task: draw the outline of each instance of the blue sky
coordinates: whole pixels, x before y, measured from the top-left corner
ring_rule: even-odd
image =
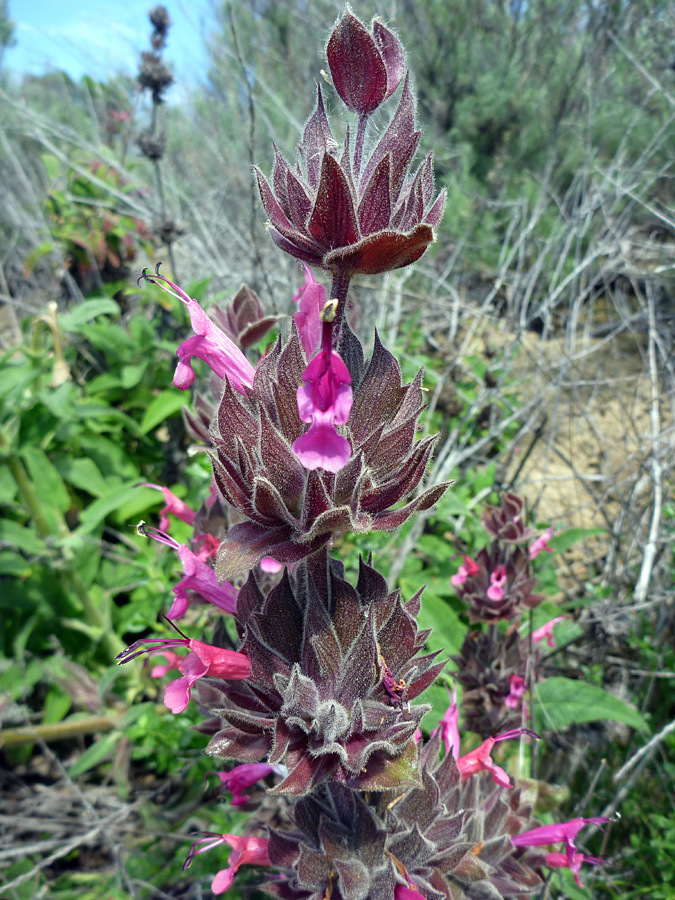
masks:
[[[2,65],[19,73],[41,74],[52,69],[62,69],[77,81],[85,73],[97,78],[103,78],[120,71],[135,73],[140,51],[148,48],[151,28],[146,14],[160,0],[124,0],[120,2],[101,0],[9,0],[9,14],[15,25],[16,46],[6,51]],[[207,30],[206,24],[209,20],[209,0],[164,0],[173,23],[165,53],[165,60],[172,65],[179,83],[194,85],[199,80],[206,63],[203,35]]]

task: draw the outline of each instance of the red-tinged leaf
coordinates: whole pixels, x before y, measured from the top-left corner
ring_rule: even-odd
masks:
[[[265,176],[261,173],[259,169],[254,168],[262,203],[265,210],[273,226],[284,234],[289,233],[294,231],[293,226],[276,197]]]
[[[442,217],[445,205],[447,194],[445,187],[431,208],[425,215],[424,222],[435,228],[438,227]]]
[[[387,95],[387,71],[384,60],[373,38],[359,20],[350,13],[345,13],[334,28],[327,46],[327,57],[335,89],[348,108],[361,114],[369,114],[381,104]]]
[[[312,206],[311,200],[300,179],[296,177],[294,173],[289,170],[287,173],[287,188],[289,200],[290,217],[298,228],[305,229]]]
[[[368,235],[378,231],[382,231],[389,227],[391,211],[390,180],[391,157],[388,153],[382,160],[365,186],[359,205],[358,216],[362,234]]]
[[[316,188],[319,178],[323,156],[327,149],[336,143],[326,115],[320,86],[317,84],[317,104],[305,127],[300,150],[304,160],[307,176],[307,182],[311,188]]]
[[[230,726],[222,730],[212,738],[205,750],[207,755],[220,758],[252,763],[257,762],[266,757],[271,747],[271,736],[267,734],[244,734],[239,727]]]
[[[345,176],[335,158],[328,153],[324,153],[319,184],[315,204],[308,223],[308,232],[326,251],[332,248],[348,246],[359,241],[360,237],[353,199]]]
[[[405,231],[412,229],[417,223],[421,222],[424,211],[424,206],[421,181],[418,175],[413,183],[407,200],[404,214],[400,224],[400,228]]]
[[[405,70],[405,57],[402,43],[394,33],[382,24],[379,20],[375,19],[372,26],[374,37],[384,61],[387,72],[387,86],[386,97],[390,96],[396,89],[402,78]]]
[[[240,331],[238,338],[239,342],[244,349],[251,347],[263,338],[277,323],[280,317],[276,316],[268,316],[252,322]]]
[[[433,161],[433,153],[430,153],[422,164],[419,171],[422,188],[423,201],[425,206],[430,202],[433,194],[434,186]]]
[[[291,531],[290,526],[280,526],[271,528],[267,525],[259,524],[255,522],[244,522],[233,526],[220,546],[216,560],[215,570],[219,581],[227,580],[231,581],[243,573],[253,568],[264,555],[270,555],[282,562],[273,549],[289,539]]]
[[[403,89],[397,109],[387,129],[375,148],[366,166],[363,174],[362,183],[367,183],[378,165],[387,153],[391,153],[393,162],[398,172],[401,165],[406,168],[416,148],[419,137],[415,141],[415,102],[409,82],[409,75],[406,75]],[[398,194],[398,173],[396,195]],[[410,153],[411,143],[415,143]]]
[[[390,481],[372,488],[363,491],[360,500],[362,509],[373,514],[388,509],[396,503],[403,497],[412,493],[423,477],[437,437],[430,437],[417,444],[403,466],[400,466]]]
[[[402,234],[391,231],[380,232],[366,238],[352,246],[331,251],[324,256],[323,263],[324,268],[346,274],[377,274],[406,266],[418,260],[435,238],[430,225],[420,224],[409,234]]]
[[[370,759],[364,771],[357,776],[346,780],[349,786],[359,790],[381,791],[393,789],[399,790],[404,787],[413,786],[421,786],[421,781],[418,769],[418,753],[416,745],[411,740],[398,755],[392,759],[387,759],[380,754]]]
[[[285,779],[273,788],[268,793],[301,796],[310,792],[318,785],[331,776],[337,765],[337,760],[333,757],[325,756],[315,761],[307,756],[303,755],[300,760]]]
[[[283,235],[272,226],[269,230],[270,236],[276,245],[286,253],[303,262],[315,265],[322,265],[323,256],[323,252],[314,245],[305,239],[297,232],[292,238],[288,238]]]
[[[243,284],[232,301],[232,308],[235,314],[237,325],[240,329],[246,325],[261,319],[264,314],[264,310],[257,294],[246,284]]]
[[[274,143],[275,160],[272,173],[272,182],[276,198],[283,211],[290,222],[293,218],[290,207],[287,182],[287,176],[290,170],[289,166]]]
[[[433,487],[427,490],[419,497],[402,507],[375,516],[373,522],[373,530],[382,530],[389,531],[394,530],[404,523],[412,513],[428,509],[437,502],[451,483],[445,483]]]

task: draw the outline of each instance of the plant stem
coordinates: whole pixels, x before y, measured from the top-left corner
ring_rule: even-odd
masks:
[[[368,119],[368,114],[360,115],[355,144],[353,171],[355,182],[357,182],[359,177],[362,158],[363,148]]]
[[[339,341],[339,335],[342,325],[342,319],[346,312],[346,304],[351,275],[336,270],[333,274],[330,299],[338,299],[338,305],[336,310],[334,335],[336,335],[336,341]]]
[[[119,724],[117,719],[105,716],[90,716],[73,721],[65,721],[49,724],[44,724],[0,731],[0,747],[13,747],[33,743],[39,739],[46,742],[68,739],[80,735],[86,735],[98,732],[106,732],[110,731]]]

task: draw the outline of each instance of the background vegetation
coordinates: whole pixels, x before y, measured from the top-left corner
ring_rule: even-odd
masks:
[[[526,497],[532,522],[561,529],[556,556],[541,561],[541,580],[551,609],[569,615],[563,639],[549,661],[557,676],[602,689],[589,704],[538,701],[548,717],[536,765],[537,776],[568,789],[555,795],[562,816],[622,814],[591,850],[609,860],[584,893],[556,874],[547,896],[675,899],[673,788],[675,735],[673,408],[674,267],[675,13],[672,2],[551,0],[503,3],[492,0],[395,0],[354,4],[362,19],[378,11],[401,32],[417,88],[425,149],[434,148],[437,178],[450,193],[437,244],[418,266],[354,287],[354,315],[364,336],[374,323],[396,349],[408,377],[422,364],[430,399],[426,429],[442,434],[429,482],[453,478],[456,484],[438,508],[392,539],[372,540],[372,549],[407,594],[427,582],[424,609],[438,646],[457,653],[468,624],[449,582],[459,555],[479,547],[481,505],[507,487]],[[176,342],[188,329],[183,309],[135,283],[141,268],[162,258],[193,297],[229,300],[244,280],[260,294],[267,312],[288,315],[301,273],[268,240],[249,165],[272,166],[272,140],[291,157],[321,70],[324,37],[342,5],[324,0],[241,0],[215,8],[203,86],[181,102],[153,106],[131,76],[74,82],[61,72],[13,80],[1,71],[0,178],[4,187],[0,215],[0,616],[0,896],[11,898],[196,898],[207,894],[209,863],[198,858],[188,878],[179,871],[191,830],[237,828],[229,804],[204,804],[205,760],[195,710],[174,718],[161,705],[148,668],[118,670],[110,662],[125,643],[155,631],[176,574],[175,561],[132,531],[138,519],[156,520],[162,497],[139,482],[164,483],[196,507],[210,480],[205,459],[190,454],[179,411],[186,398],[170,386]],[[162,158],[151,160],[137,148],[142,133],[167,138]],[[6,4],[0,5],[0,60],[13,35]],[[430,722],[443,711],[445,692],[437,687]],[[344,551],[353,562],[356,546],[347,538]]]

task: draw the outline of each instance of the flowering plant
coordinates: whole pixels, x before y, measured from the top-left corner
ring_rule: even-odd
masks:
[[[186,860],[227,843],[232,849],[228,867],[216,872],[213,893],[225,893],[242,864],[262,867],[261,887],[287,900],[390,900],[522,897],[540,886],[546,866],[578,869],[585,858],[573,845],[578,829],[601,818],[544,827],[533,820],[532,796],[491,757],[496,745],[508,739],[529,740],[538,736],[522,725],[505,732],[494,726],[479,747],[461,754],[457,698],[426,742],[418,728],[429,706],[416,701],[441,673],[446,661],[423,651],[428,632],[417,629],[422,590],[406,600],[367,560],[361,560],[356,584],[349,583],[336,551],[344,531],[395,530],[416,511],[431,508],[449,485],[434,485],[419,491],[435,441],[414,439],[423,405],[422,375],[403,385],[399,364],[376,337],[369,361],[345,318],[350,281],[356,273],[381,273],[416,261],[431,243],[443,210],[444,193],[434,199],[432,157],[409,172],[421,133],[415,127],[415,99],[399,38],[376,19],[369,30],[347,9],[330,36],[326,53],[337,95],[359,117],[354,142],[348,129],[342,149],[334,138],[320,94],[303,136],[296,170],[277,153],[271,182],[256,172],[272,240],[285,252],[334,275],[329,298],[307,265],[290,334],[253,365],[239,342],[159,270],[144,277],[180,298],[187,305],[194,334],[179,345],[175,384],[184,390],[194,382],[193,357],[201,358],[212,368],[218,389],[201,398],[189,423],[194,435],[208,444],[215,488],[197,513],[164,489],[163,530],[143,529],[178,552],[184,573],[168,616],[171,621],[186,615],[189,601],[202,599],[230,617],[231,629],[218,628],[211,644],[186,636],[138,641],[119,656],[122,663],[148,652],[163,653],[167,663],[152,670],[159,678],[175,667],[182,674],[166,688],[165,703],[177,714],[194,698],[204,712],[209,756],[238,765],[215,775],[249,813],[246,835],[207,833],[196,841]],[[453,583],[465,594],[473,616],[490,623],[537,604],[528,567],[531,555],[519,546],[531,536],[521,521],[519,501],[510,496],[484,519],[496,545],[475,561],[467,557]],[[402,84],[397,110],[364,165],[369,118]],[[191,545],[181,545],[166,533],[172,514],[195,527]],[[562,841],[567,851],[546,854],[537,847]],[[257,797],[242,794],[263,780],[268,790]],[[520,697],[525,686],[513,680],[509,696]]]

